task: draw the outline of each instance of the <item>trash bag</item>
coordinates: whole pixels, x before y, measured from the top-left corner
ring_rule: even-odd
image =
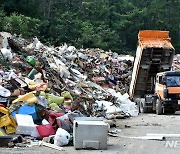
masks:
[[[65,130],[61,128],[58,128],[57,132],[56,132],[54,140],[54,144],[58,146],[63,146],[68,144],[70,139],[70,134]]]
[[[72,133],[73,131],[73,125],[72,124],[69,120],[65,119],[67,120],[62,120],[61,117],[57,117],[59,118],[56,118],[58,126],[60,127],[58,128],[63,128],[65,130],[69,133]]]
[[[4,48],[1,49],[1,53],[2,53],[5,60],[7,60],[11,61],[13,57],[13,56],[10,49]]]

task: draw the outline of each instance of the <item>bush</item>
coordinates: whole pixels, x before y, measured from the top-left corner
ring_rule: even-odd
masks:
[[[9,32],[13,34],[15,33],[19,35],[22,35],[24,37],[31,37],[35,35],[38,35],[39,33],[40,20],[33,18],[22,15],[16,14],[18,13],[14,13],[9,16],[4,17],[3,26],[3,30]]]

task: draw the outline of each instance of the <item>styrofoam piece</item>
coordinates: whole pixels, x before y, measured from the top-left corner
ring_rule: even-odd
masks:
[[[31,134],[31,136],[36,137],[40,137],[40,136],[36,127],[38,125],[35,125],[35,127]]]
[[[115,114],[121,112],[121,109],[119,107],[113,106],[109,106],[107,109],[106,113],[109,114]]]
[[[15,118],[17,122],[17,126],[18,125],[16,130],[16,134],[18,134],[31,135],[35,128],[35,124],[34,124],[32,116],[30,115],[17,114],[16,113]]]
[[[77,49],[73,46],[70,46],[66,49],[69,51],[73,52]]]
[[[121,112],[121,111],[120,107],[113,105],[113,103],[112,102],[104,101],[96,101],[96,102],[98,105],[99,106],[95,108],[99,109],[100,107],[100,110],[103,106],[104,111],[105,109],[107,114],[112,114]]]
[[[122,102],[128,99],[129,97],[130,96],[126,93],[120,97],[119,98],[121,102]]]
[[[11,92],[7,89],[1,86],[0,87],[0,96],[7,97],[9,97],[11,94]]]
[[[62,121],[66,120],[69,120],[68,115],[69,114],[66,114],[62,116],[56,118],[56,120],[64,120]]]
[[[48,124],[50,123],[45,119],[43,119],[42,122],[43,125]]]
[[[73,130],[73,140],[75,149],[107,149],[107,142],[108,124],[103,121],[88,121],[76,120],[74,121]]]
[[[129,99],[130,102],[128,103],[124,103],[120,104],[120,108],[122,112],[130,114],[132,116],[138,116],[138,111],[137,107],[133,101],[132,103]]]

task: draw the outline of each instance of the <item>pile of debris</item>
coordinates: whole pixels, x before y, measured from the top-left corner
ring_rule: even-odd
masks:
[[[66,140],[60,139],[61,142],[54,142],[54,144],[60,146],[65,145],[70,143],[73,130],[73,122],[76,117],[102,117],[107,119],[122,118],[132,116],[137,116],[138,112],[135,103],[129,100],[128,89],[131,78],[134,57],[130,56],[119,55],[110,51],[109,52],[99,49],[77,49],[73,46],[68,46],[65,44],[59,47],[49,47],[44,45],[36,38],[31,42],[20,37],[6,33],[1,32],[0,40],[2,43],[0,47],[1,51],[0,60],[1,60],[0,73],[0,127],[5,129],[6,134],[20,134],[31,136],[31,138],[38,138],[42,139],[51,135],[55,135],[54,141],[58,138],[56,135],[62,134],[66,136]]]
[[[172,69],[175,70],[180,70],[180,54],[178,54],[174,56],[173,60]]]

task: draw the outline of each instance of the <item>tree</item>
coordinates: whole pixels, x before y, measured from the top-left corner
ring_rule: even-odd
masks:
[[[0,28],[3,30],[7,30],[12,33],[20,33],[26,36],[30,36],[39,34],[41,40],[52,44],[59,45],[65,42],[80,47],[82,46],[87,47],[98,47],[106,50],[110,49],[113,51],[121,53],[131,52],[135,52],[137,41],[137,35],[139,30],[147,29],[162,30],[168,30],[172,39],[172,43],[175,48],[177,53],[180,52],[180,0],[103,0],[32,0],[1,0],[0,7],[0,21],[1,19]]]
[[[9,16],[4,17],[3,22],[3,30],[7,31],[8,32],[15,33],[19,35],[20,34],[24,36],[25,37],[31,37],[35,35],[38,35],[39,31],[38,28],[39,30],[39,21],[40,20],[29,17],[27,17],[23,15],[19,15],[15,13],[14,13]]]

